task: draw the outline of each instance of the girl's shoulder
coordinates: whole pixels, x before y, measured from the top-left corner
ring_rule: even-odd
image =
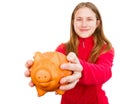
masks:
[[[55,51],[61,52],[61,53],[65,54],[66,53],[65,50],[65,44],[64,43],[60,43],[62,44],[58,45]]]

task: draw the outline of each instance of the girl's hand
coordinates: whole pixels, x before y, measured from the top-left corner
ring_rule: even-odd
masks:
[[[24,74],[26,78],[27,77],[30,77],[30,67],[32,66],[33,62],[32,60],[28,60],[25,65],[27,69]],[[31,80],[29,83],[30,88],[31,87],[35,86],[34,85]]]
[[[61,79],[60,82],[61,84],[68,83],[67,85],[60,86],[60,89],[63,90],[69,90],[75,87],[77,83],[82,76],[82,72],[83,68],[79,61],[79,60],[76,55],[75,53],[71,52],[67,55],[67,60],[70,62],[66,64],[62,64],[61,67],[63,70],[67,70],[65,69],[73,71],[73,74],[69,76],[67,76]]]

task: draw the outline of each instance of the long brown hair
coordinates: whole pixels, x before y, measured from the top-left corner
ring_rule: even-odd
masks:
[[[65,44],[66,48],[66,52],[67,54],[72,51],[73,52],[75,52],[78,56],[78,46],[79,42],[78,40],[78,36],[74,30],[74,28],[73,23],[75,14],[78,9],[84,7],[90,8],[96,15],[96,19],[100,21],[100,22],[99,26],[98,26],[93,34],[94,38],[94,47],[91,53],[88,61],[93,63],[96,62],[97,59],[100,54],[100,52],[104,45],[105,46],[106,46],[104,50],[101,52],[105,52],[111,49],[112,46],[110,42],[106,37],[103,31],[102,21],[100,13],[96,6],[90,2],[82,2],[78,4],[73,11],[71,18],[70,33],[70,38],[68,42],[66,43]]]

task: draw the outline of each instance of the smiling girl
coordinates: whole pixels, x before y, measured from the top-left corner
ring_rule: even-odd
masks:
[[[65,43],[61,43],[56,49],[56,51],[60,52],[66,55],[69,62],[70,63],[62,64],[61,67],[64,70],[70,70],[74,73],[72,75],[65,77],[63,77],[60,81],[61,84],[68,83],[67,85],[61,86],[60,87],[61,90],[65,90],[66,92],[62,95],[61,104],[109,104],[108,99],[106,95],[104,90],[102,88],[103,84],[108,81],[111,77],[112,73],[111,69],[113,65],[114,53],[114,49],[111,44],[111,43],[106,37],[103,30],[102,21],[101,16],[98,9],[97,8],[93,3],[89,2],[82,2],[77,5],[73,11],[71,18],[70,35],[70,39]],[[25,72],[25,76],[28,77],[30,76],[30,68],[33,63],[33,61],[29,60],[26,63],[26,67],[29,69]],[[35,85],[31,82],[30,81],[30,86],[34,86]]]

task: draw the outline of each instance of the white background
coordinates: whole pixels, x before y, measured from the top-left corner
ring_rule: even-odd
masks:
[[[48,93],[44,95],[46,96],[41,97],[37,97],[36,89],[28,86],[30,79],[25,77],[24,73],[26,69],[24,63],[25,65],[26,60],[30,59],[35,51],[42,51],[40,52],[48,51],[52,51],[62,42],[67,41],[69,37],[69,33],[70,21],[71,14],[74,8],[82,0],[0,0],[0,98],[0,104],[60,104],[60,100],[61,96],[54,93]],[[120,6],[118,2],[120,0],[88,0],[94,3],[99,9],[101,13],[103,20],[104,30],[106,35],[110,40],[112,42],[115,49],[115,54],[114,65],[112,69],[113,75],[111,79],[106,83],[104,85],[103,90],[104,88],[111,104],[120,104],[120,40],[120,25],[120,16],[119,14]]]

